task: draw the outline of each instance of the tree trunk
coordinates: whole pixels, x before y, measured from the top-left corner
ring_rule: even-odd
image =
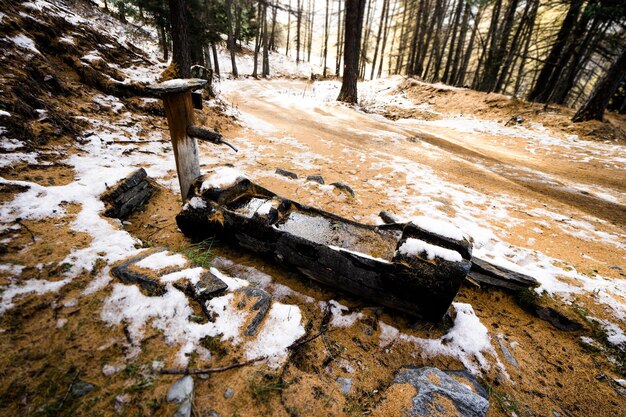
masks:
[[[227,39],[228,47],[230,51],[231,62],[232,74],[234,78],[238,78],[238,73],[236,63],[236,58],[235,54],[236,46],[232,31],[232,0],[226,0],[227,29]]]
[[[262,6],[260,2],[257,5],[257,12],[256,16],[257,22],[257,28],[255,40],[255,45],[253,57],[253,68],[252,77],[258,78],[258,57],[260,49],[261,43],[261,33],[263,27],[261,23],[261,14]]]
[[[212,41],[211,46],[211,47],[215,69],[215,73],[218,77],[222,76],[220,74],[220,70],[218,56],[216,44]]]
[[[557,65],[560,60],[563,50],[577,21],[584,0],[574,0],[571,5],[558,33],[556,40],[537,78],[532,90],[527,97],[529,101],[536,101],[543,102],[547,101],[551,94],[552,90],[547,83],[557,69]]]
[[[329,12],[330,12],[329,5],[329,0],[326,0],[325,24],[324,40],[323,59],[323,77],[326,78],[327,74],[327,63],[328,51],[329,29],[329,17],[330,19]]]
[[[241,7],[239,3],[239,0],[235,0],[234,4],[235,16],[235,27],[234,36],[235,44],[238,40],[239,42],[239,46],[241,49],[242,45],[242,41],[241,30],[242,22]]]
[[[357,93],[358,65],[363,21],[365,6],[365,0],[345,0],[345,20],[351,24],[345,24],[344,68],[342,86],[337,100],[356,104],[358,100]]]
[[[457,6],[454,13],[452,20],[452,35],[449,49],[443,76],[443,80],[445,83],[449,83],[450,73],[452,69],[452,65],[455,49],[459,49],[456,44],[457,35],[459,27],[459,22],[461,18],[464,0],[457,0]],[[445,50],[445,44],[444,47]]]
[[[404,5],[403,14],[401,28],[400,38],[400,42],[398,47],[398,51],[394,73],[399,74],[403,65],[406,48],[406,41],[405,37],[407,32],[406,27],[407,29],[408,8],[408,0],[403,0],[404,2],[403,7]]]
[[[267,22],[267,5],[265,2],[263,5],[262,21],[263,33],[262,39],[263,41],[263,56],[262,75],[266,78],[270,76],[269,55],[268,25]]]
[[[311,62],[311,55],[312,43],[313,31],[315,19],[315,10],[312,1],[309,1],[310,19],[309,30],[308,41],[308,45],[307,62]]]
[[[297,25],[296,40],[296,63],[300,63],[300,56],[301,38],[301,34],[302,12],[302,0],[297,0],[297,20],[296,27]]]
[[[499,92],[506,89],[506,85],[505,81],[508,79],[509,71],[514,59],[519,53],[519,43],[522,32],[528,21],[529,12],[533,2],[528,0],[525,6],[522,17],[521,17],[510,45],[508,48],[508,53],[505,60],[494,88],[494,91]]]
[[[378,54],[378,51],[380,44],[385,21],[390,0],[383,0],[383,7],[381,12],[381,16],[379,24],[378,29],[376,40],[375,48],[370,75],[370,79],[373,79],[375,71]]]
[[[391,41],[388,62],[388,75],[392,75],[394,72],[393,60],[394,54],[395,41],[397,34],[398,25],[396,21],[393,27],[393,31],[391,37]],[[401,0],[398,0],[399,4]],[[396,54],[396,58],[397,60],[397,56]]]
[[[383,36],[381,48],[381,53],[379,62],[379,66],[377,74],[377,78],[381,78],[382,74],[383,65],[386,46],[390,28],[390,20],[394,18],[395,10],[397,5],[397,1],[395,1],[390,13],[388,5],[387,16],[385,22],[385,27],[383,31]]]
[[[440,55],[439,55],[441,40],[441,33],[446,14],[448,4],[446,0],[441,1],[437,1],[437,6],[439,6],[439,10],[435,14],[434,23],[436,20],[436,28],[434,32],[435,35],[432,46],[430,48],[430,54],[428,63],[422,75],[422,78],[427,78],[431,67],[435,66],[434,74],[438,73],[438,67],[440,64]],[[433,79],[437,77],[435,75],[430,78]],[[444,46],[445,44],[445,36],[444,38]]]
[[[291,23],[292,7],[291,9],[292,4],[292,0],[289,0],[288,18],[287,29],[287,35],[286,42],[285,55],[288,56],[290,43],[290,35]]]
[[[559,78],[559,81],[555,87],[550,101],[557,104],[565,104],[567,98],[571,90],[580,71],[585,65],[590,54],[586,53],[591,49],[596,37],[601,30],[599,19],[593,19],[590,27],[584,39],[581,42],[582,34],[586,28],[587,22],[584,18],[584,27],[581,27],[575,37],[577,41],[571,54],[570,64],[564,70],[562,74]]]
[[[465,78],[470,59],[472,54],[475,41],[479,26],[485,7],[482,3],[477,12],[474,22],[472,33],[470,37],[469,43],[465,52],[462,63],[459,70],[453,85],[463,86],[465,82]]]
[[[465,9],[463,15],[459,37],[454,57],[452,64],[452,68],[447,82],[450,84],[455,84],[459,68],[461,57],[463,54],[464,46],[469,24],[469,19],[471,12],[471,4],[465,0]]]
[[[342,43],[343,38],[342,25],[343,22],[341,17],[342,15],[342,7],[341,9],[342,0],[338,0],[338,19],[337,23],[338,27],[337,34],[336,59],[336,75],[338,78],[341,74],[341,69],[342,51],[343,53],[342,47],[343,41]]]
[[[169,59],[169,50],[167,36],[165,28],[163,25],[158,25],[159,35],[159,39],[163,53],[163,59],[166,63]]]
[[[272,22],[270,36],[269,45],[269,49],[276,52],[275,31],[277,20],[276,21],[277,15],[277,9],[276,5],[272,2]]]
[[[360,65],[359,77],[362,81],[365,76],[364,71],[367,61],[367,55],[370,35],[371,31],[372,5],[376,6],[375,5],[375,1],[369,0],[367,7],[367,13],[365,19],[365,33],[363,37],[361,48]],[[374,14],[375,12],[375,6],[374,8]]]
[[[505,13],[504,22],[500,36],[499,42],[497,42],[493,53],[490,51],[487,61],[485,63],[485,68],[480,90],[490,92],[495,90],[498,78],[498,74],[503,62],[514,22],[516,7],[517,9],[518,0],[511,0]],[[494,32],[494,38],[497,38],[496,34]]]
[[[602,80],[595,86],[594,90],[590,96],[580,109],[576,113],[572,119],[575,123],[589,120],[603,120],[603,116],[606,108],[610,100],[615,93],[626,76],[626,47],[623,47],[620,54],[613,63]]]
[[[173,43],[173,60],[178,70],[178,76],[181,78],[191,78],[191,60],[189,44],[189,39],[187,29],[187,12],[184,0],[169,0],[171,26],[171,30]]]

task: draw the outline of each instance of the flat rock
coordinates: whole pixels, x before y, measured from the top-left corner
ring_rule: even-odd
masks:
[[[549,307],[536,307],[536,314],[539,318],[548,322],[553,326],[559,330],[564,331],[579,331],[584,327],[579,323],[570,319],[554,309]]]
[[[496,338],[500,346],[502,352],[504,356],[505,360],[515,367],[519,369],[519,365],[517,361],[513,355],[510,350],[510,345],[506,338],[503,334],[496,334]]]
[[[78,380],[72,385],[71,390],[71,395],[75,398],[79,398],[87,394],[93,390],[95,388],[94,385],[88,383],[80,380]]]
[[[311,181],[316,182],[323,185],[325,184],[323,177],[320,175],[311,175],[306,177],[307,181]]]
[[[406,411],[407,415],[424,417],[433,415],[434,410],[446,416],[481,417],[486,416],[489,406],[486,392],[470,374],[465,371],[442,371],[436,368],[426,367],[422,368],[402,368],[397,373],[392,384],[411,384],[417,392],[412,399],[412,407]],[[455,408],[456,412],[450,410],[450,404]],[[461,379],[464,383],[457,381]]]
[[[226,389],[223,395],[225,399],[228,399],[233,397],[234,393],[233,389],[229,388],[227,389]]]
[[[298,175],[297,174],[280,168],[276,168],[275,173],[279,175],[287,177],[293,179],[297,179],[298,177]]]
[[[353,190],[349,185],[339,182],[335,182],[330,184],[339,190],[350,195],[350,196],[354,198],[355,194]]]
[[[165,251],[165,248],[160,248],[154,251],[146,251],[135,257],[129,259],[116,266],[111,269],[111,274],[125,284],[137,284],[145,290],[150,296],[158,296],[164,294],[165,290],[165,286],[156,279],[146,274],[140,273],[132,270],[131,266],[145,258],[159,252]]]
[[[168,391],[167,396],[167,401],[169,402],[182,403],[188,400],[193,398],[194,384],[193,378],[188,375],[183,377],[178,380],[172,385]]]
[[[221,294],[227,290],[228,285],[209,271],[206,271],[200,278],[196,284],[190,284],[189,286],[192,298],[201,303],[208,301],[211,298]]]
[[[379,217],[382,219],[385,224],[390,224],[399,223],[398,218],[395,214],[390,211],[384,210],[379,213]]]
[[[192,402],[189,400],[185,400],[178,408],[176,412],[174,413],[173,417],[191,417],[192,411]]]
[[[345,395],[351,394],[350,393],[352,388],[353,382],[354,381],[350,378],[337,378],[337,382],[339,383],[341,392]]]

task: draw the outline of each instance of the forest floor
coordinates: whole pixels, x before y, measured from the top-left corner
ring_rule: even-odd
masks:
[[[239,335],[235,320],[232,335],[195,337],[201,310],[190,303],[167,319],[140,311],[116,295],[130,290],[108,274],[112,265],[149,247],[163,247],[268,291],[275,302],[290,306],[301,328],[312,334],[319,330],[329,305],[333,314],[329,331],[292,353],[278,352],[276,359],[195,379],[195,415],[243,416],[346,415],[400,415],[414,394],[389,385],[402,365],[469,370],[489,392],[489,416],[621,416],[626,406],[626,146],[625,117],[610,115],[607,122],[570,123],[571,108],[547,108],[506,97],[394,77],[360,84],[360,106],[353,107],[335,102],[341,84],[333,79],[312,84],[298,78],[221,80],[217,86],[221,95],[195,114],[199,124],[217,129],[240,151],[200,143],[201,171],[228,165],[278,194],[365,223],[380,224],[379,211],[388,209],[404,220],[419,216],[449,222],[474,238],[474,255],[535,277],[541,284],[536,292],[517,294],[465,285],[456,296],[454,309],[469,303],[472,332],[485,332],[489,341],[482,345],[455,326],[420,322],[325,287],[263,259],[213,241],[211,251],[200,251],[178,231],[174,218],[181,207],[174,162],[160,103],[152,99],[111,96],[112,88],[84,75],[80,68],[92,67],[121,79],[154,80],[165,67],[154,58],[155,44],[147,33],[138,33],[91,8],[71,10],[42,1],[7,8],[0,17],[4,62],[11,62],[0,77],[3,90],[0,142],[3,152],[0,168],[0,289],[0,415],[172,415],[177,407],[164,401],[167,390],[178,377],[159,374],[160,367],[218,367],[242,360],[251,341]],[[123,223],[102,216],[101,192],[139,166],[145,168],[158,189],[148,204]],[[550,306],[583,327],[566,332],[528,312],[532,303]],[[153,53],[144,61],[132,49],[120,54],[119,43],[139,45]],[[70,394],[77,381],[89,382],[95,389],[83,397]],[[352,187],[354,198],[327,184],[339,181]],[[19,88],[25,84],[37,97],[37,109],[24,108],[35,101]],[[298,180],[277,175],[276,167],[297,173]],[[307,175],[322,175],[326,185],[304,180]],[[286,62],[281,74],[288,75],[294,64]],[[68,57],[77,57],[83,64],[76,68]]]

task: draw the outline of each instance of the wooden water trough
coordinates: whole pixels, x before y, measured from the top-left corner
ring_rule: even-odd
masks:
[[[177,223],[183,233],[197,239],[213,237],[271,258],[317,281],[411,315],[430,320],[439,320],[446,312],[471,267],[471,243],[467,240],[456,240],[427,231],[413,224],[365,225],[348,220],[324,211],[283,198],[241,176],[226,184],[219,184],[219,174],[215,173],[198,178],[190,190],[188,202],[177,217]]]
[[[514,291],[538,285],[534,278],[493,265],[483,260],[472,259],[472,243],[465,238],[458,240],[429,231],[410,223],[393,223],[377,226],[361,224],[281,197],[241,177],[226,180],[217,173],[200,176],[198,154],[195,138],[235,148],[223,140],[220,134],[194,125],[192,91],[204,87],[206,80],[191,79],[169,81],[149,86],[148,90],[163,99],[175,156],[182,201],[186,203],[177,218],[178,227],[188,236],[199,239],[216,236],[221,240],[269,257],[317,281],[414,316],[438,321],[446,312],[466,277],[476,286],[494,286]],[[201,99],[195,104],[201,107]]]

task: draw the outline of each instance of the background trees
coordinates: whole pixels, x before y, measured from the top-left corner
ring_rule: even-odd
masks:
[[[249,40],[262,76],[270,74],[270,52],[281,49],[298,62],[309,61],[320,65],[323,76],[335,75],[341,77],[345,69],[350,68],[347,84],[352,85],[352,69],[357,67],[357,78],[369,79],[398,74],[418,77],[429,82],[438,82],[490,92],[504,93],[543,103],[554,103],[578,107],[590,97],[596,86],[619,56],[626,41],[626,2],[622,0],[359,0],[360,17],[353,15],[352,0],[117,0],[108,2],[108,7],[123,17],[134,17],[154,25],[158,31],[164,58],[168,60],[172,45],[176,43],[169,7],[171,3],[184,3],[186,11],[186,26],[192,63],[214,68],[219,73],[216,48],[225,46],[230,52],[230,68],[233,75],[238,76],[237,54]],[[624,112],[624,87],[621,81],[606,106]],[[345,60],[353,57],[353,40],[359,37],[357,65]]]

